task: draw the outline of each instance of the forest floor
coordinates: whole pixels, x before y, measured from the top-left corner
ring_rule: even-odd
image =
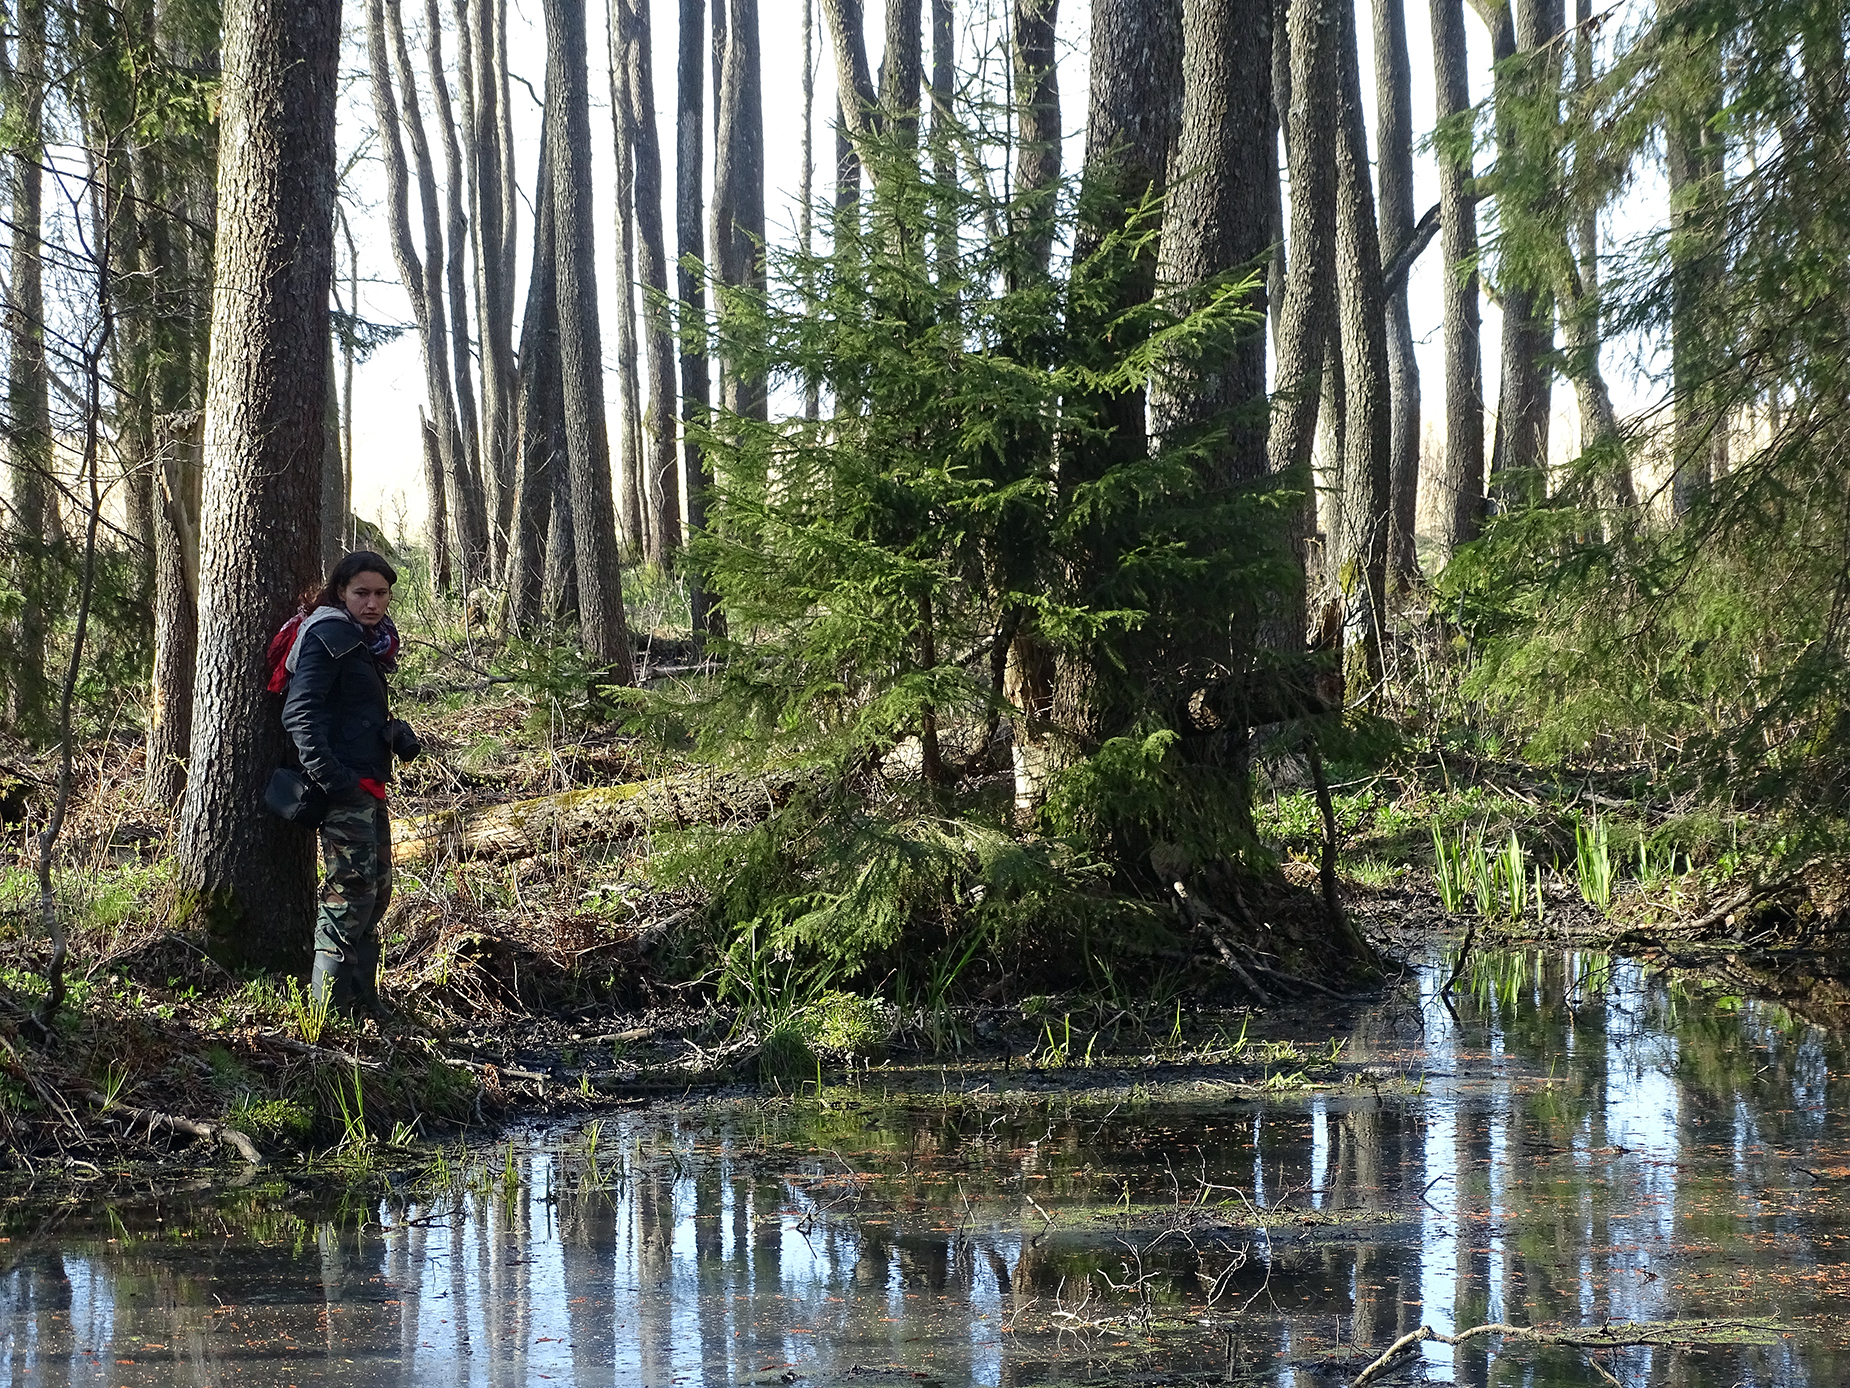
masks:
[[[315,1016],[294,981],[231,975],[166,924],[172,891],[171,819],[146,807],[141,736],[129,731],[85,747],[56,880],[72,934],[69,1002],[49,1039],[34,1032],[49,953],[39,929],[27,829],[9,827],[0,869],[0,1167],[28,1186],[233,1158],[297,1162],[342,1180],[509,1122],[668,1102],[698,1090],[749,1099],[842,1082],[922,1093],[1066,1092],[1103,1102],[1201,1085],[1260,1094],[1315,1087],[1413,1084],[1345,1061],[1337,1041],[1345,988],[1275,972],[1262,1006],[1202,949],[1138,984],[968,1001],[946,988],[908,1007],[834,987],[746,1006],[714,1002],[713,975],[659,967],[700,904],[648,881],[646,836],[600,850],[573,845],[504,863],[431,858],[400,867],[381,987],[397,1012],[389,1025]],[[1773,996],[1799,1014],[1841,1024],[1850,1014],[1838,927],[1850,879],[1841,869],[1758,876],[1735,823],[1655,804],[1640,770],[1563,773],[1502,761],[1433,754],[1356,775],[1334,787],[1343,904],[1390,963],[1386,989],[1407,986],[1410,961],[1444,961],[1490,944],[1625,952],[1731,993]],[[678,768],[672,759],[608,728],[568,724],[544,700],[468,681],[459,690],[429,682],[410,691],[429,756],[405,768],[394,797],[404,815],[463,810],[576,789],[647,781]],[[1276,767],[1259,806],[1261,831],[1300,887],[1313,883],[1322,830],[1313,796]],[[25,818],[52,773],[49,760],[1,748],[0,818]]]

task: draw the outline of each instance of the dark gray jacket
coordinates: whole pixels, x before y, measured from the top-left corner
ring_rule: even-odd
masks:
[[[391,776],[393,754],[384,732],[389,717],[386,684],[356,622],[323,619],[303,635],[285,697],[282,723],[294,741],[304,772],[334,799],[353,798],[363,777],[385,783]]]

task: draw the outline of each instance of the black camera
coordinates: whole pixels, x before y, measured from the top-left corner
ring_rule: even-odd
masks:
[[[416,759],[422,752],[421,743],[409,724],[399,719],[392,719],[384,726],[383,735],[394,753],[400,760],[409,761]]]

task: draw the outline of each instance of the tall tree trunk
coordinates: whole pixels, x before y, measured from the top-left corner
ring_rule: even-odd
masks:
[[[814,252],[814,83],[815,77],[814,0],[803,0],[802,40],[803,46],[801,163],[799,189],[799,252],[807,265]],[[806,372],[804,386],[804,418],[814,421],[820,417],[820,374],[811,370]],[[815,312],[813,277],[805,273],[806,312]]]
[[[1442,140],[1439,150],[1446,434],[1439,486],[1440,547],[1446,558],[1480,534],[1485,504],[1485,472],[1476,207],[1468,139],[1455,144]],[[1434,53],[1436,116],[1441,127],[1462,120],[1470,108],[1467,53],[1462,0],[1430,0]]]
[[[1674,424],[1672,444],[1671,515],[1680,520],[1726,464],[1726,435],[1712,379],[1716,369],[1711,339],[1715,329],[1703,309],[1715,285],[1712,208],[1720,204],[1724,171],[1722,135],[1717,127],[1721,86],[1719,57],[1702,48],[1689,56],[1694,89],[1666,118],[1663,136],[1670,205],[1671,315],[1670,327]]]
[[[662,171],[653,82],[650,0],[619,0],[630,13],[627,37],[639,277],[643,296],[642,315],[649,390],[643,437],[648,496],[654,508],[649,525],[650,559],[663,564],[681,545],[681,502],[676,466],[675,348],[668,299],[667,264],[661,207]]]
[[[1270,0],[1185,0],[1183,7],[1183,99],[1156,281],[1187,290],[1241,266],[1258,267],[1271,242],[1268,174],[1275,152],[1266,147],[1267,113],[1271,104]],[[1218,489],[1254,484],[1268,476],[1264,416],[1247,408],[1265,398],[1265,333],[1251,331],[1222,359],[1170,373],[1152,401],[1151,413],[1160,436],[1178,434],[1212,421],[1230,421],[1230,431],[1211,467],[1210,485]]]
[[[445,476],[446,505],[454,534],[457,585],[466,592],[490,578],[486,504],[467,435],[473,432],[473,409],[467,422],[459,418],[456,391],[466,387],[467,372],[453,385],[446,351],[455,338],[446,319],[445,278],[452,293],[461,282],[460,267],[446,256],[443,216],[413,68],[402,23],[401,0],[383,0],[397,82],[403,94],[403,116],[418,186],[425,242],[422,277],[426,311],[425,336],[431,347],[427,366],[431,411]],[[461,360],[467,365],[466,340]]]
[[[706,525],[706,491],[712,481],[704,450],[693,431],[705,426],[710,405],[710,371],[705,349],[707,301],[705,276],[704,197],[703,0],[680,0],[677,77],[677,222],[678,286],[681,318],[679,371],[681,384],[682,442],[682,488],[686,500],[688,532],[695,535]],[[713,631],[720,614],[698,571],[689,571],[690,618],[697,639]]]
[[[1388,351],[1381,254],[1372,194],[1353,10],[1342,8],[1337,141],[1337,293],[1345,382],[1345,423],[1340,499],[1342,522],[1337,541],[1337,573],[1345,594],[1345,663],[1347,688],[1373,688],[1383,676],[1392,409],[1387,395]]]
[[[1024,239],[1024,260],[1043,274],[1048,264],[1055,232],[1061,156],[1060,110],[1055,41],[1058,0],[1014,0],[1012,56],[1016,107],[1016,165],[1011,217]]]
[[[18,615],[11,625],[5,690],[8,720],[18,733],[35,742],[50,735],[47,676],[47,545],[55,522],[56,502],[50,483],[52,442],[42,280],[42,148],[45,70],[46,6],[43,0],[21,0],[7,104],[14,146],[10,160],[12,261],[5,312],[8,353],[6,449],[10,496],[11,586],[23,596]]]
[[[880,104],[884,120],[895,138],[908,147],[916,145],[923,73],[921,0],[886,0],[885,49],[881,66]]]
[[[189,778],[177,837],[178,886],[220,956],[246,965],[300,970],[308,963],[314,904],[313,836],[263,811],[262,788],[282,754],[283,734],[275,700],[262,686],[266,643],[316,574],[319,547],[316,521],[326,395],[340,21],[338,0],[232,0],[225,6],[215,280],[206,407],[200,590],[213,593],[214,619],[200,630]]]
[[[558,249],[556,259],[559,331],[580,628],[584,648],[621,685],[634,683],[634,669],[624,608],[611,490],[611,472],[603,393],[601,348],[596,297],[587,57],[584,0],[544,0],[548,53],[545,142],[552,171]]]
[[[932,181],[940,193],[936,212],[935,267],[941,284],[949,284],[955,278],[958,253],[957,211],[955,206],[956,132],[953,125],[952,101],[955,78],[955,41],[952,0],[931,0],[932,65],[930,77]]]
[[[467,171],[482,389],[481,470],[488,495],[491,557],[496,575],[502,575],[512,544],[511,529],[517,490],[518,414],[518,369],[512,345],[512,289],[503,270],[502,251],[515,210],[503,202],[500,128],[504,118],[506,75],[500,68],[497,34],[497,0],[455,0],[459,77],[462,99],[463,160]]]
[[[1095,0],[1091,12],[1091,51],[1082,198],[1074,238],[1074,276],[1083,277],[1106,239],[1128,227],[1146,200],[1164,195],[1182,113],[1182,0]],[[1017,728],[1017,811],[1029,811],[1043,799],[1045,775],[1058,768],[1050,757],[1065,759],[1096,747],[1117,723],[1116,712],[1103,706],[1098,667],[1105,654],[1097,650],[1067,649],[1054,653],[1048,737],[1071,741],[1071,748],[1038,745],[1039,730]],[[1073,411],[1097,431],[1091,440],[1063,443],[1055,481],[1063,498],[1147,453],[1146,390],[1094,393],[1074,402]],[[1158,280],[1158,247],[1146,242],[1129,268],[1118,270],[1111,301],[1100,310],[1098,324],[1075,322],[1071,330],[1087,339],[1102,338],[1108,326],[1153,297]],[[1117,539],[1101,529],[1080,538],[1067,580],[1076,590],[1111,570],[1119,557]],[[1005,688],[1012,689],[1045,658],[1028,644],[1038,640],[1031,625],[1017,637]]]
[[[1513,272],[1506,262],[1501,271],[1502,361],[1496,428],[1492,447],[1490,488],[1502,506],[1514,506],[1538,500],[1544,495],[1550,418],[1551,372],[1547,360],[1553,341],[1553,297],[1525,271]],[[1494,56],[1500,65],[1492,99],[1496,103],[1499,161],[1515,164],[1525,132],[1513,108],[1537,84],[1550,82],[1538,69],[1518,74],[1503,61],[1516,53],[1534,54],[1557,37],[1562,29],[1560,0],[1524,0],[1510,20],[1509,0],[1482,0],[1478,7],[1492,33]],[[1519,209],[1506,209],[1506,218],[1523,215]]]
[[[881,120],[878,101],[866,52],[862,0],[822,0],[824,14],[831,34],[839,105],[837,126],[852,138],[864,142],[868,136],[879,132]],[[727,0],[715,0],[716,5]]]
[[[148,742],[148,800],[165,811],[175,806],[184,792],[192,729],[194,676],[197,651],[197,604],[201,491],[202,414],[194,411],[157,418],[154,455],[158,501],[155,513],[155,632]]]
[[[367,26],[373,100],[386,176],[387,219],[395,262],[410,302],[418,332],[426,389],[426,406],[434,409],[438,400],[448,396],[445,325],[440,300],[440,249],[428,267],[413,238],[409,215],[409,174],[403,147],[398,101],[394,89],[389,45],[386,0],[367,0]],[[453,576],[451,543],[446,523],[451,508],[446,493],[449,483],[449,461],[440,458],[437,478],[426,467],[426,482],[429,493],[428,532],[433,585],[446,586]],[[426,203],[424,220],[427,250],[433,233],[441,240],[433,198]],[[434,310],[432,292],[438,296]]]
[[[1289,251],[1276,349],[1276,392],[1267,445],[1270,472],[1308,487],[1320,404],[1324,359],[1334,320],[1336,237],[1336,104],[1328,96],[1338,87],[1337,0],[1297,0],[1289,6],[1287,18],[1288,63],[1281,64],[1290,74],[1290,88],[1284,108],[1290,199]]]
[[[513,629],[531,639],[539,632],[554,491],[566,464],[563,388],[559,357],[555,262],[556,244],[550,162],[542,147],[534,199],[535,217],[534,250],[522,323],[520,348],[521,442],[518,493],[506,575]]]
[[[320,564],[323,573],[330,572],[346,552],[345,538],[351,509],[348,476],[342,464],[340,399],[334,385],[335,371],[334,343],[330,332],[328,343],[327,377],[329,382],[324,416],[323,459],[320,490],[321,532]]]
[[[1006,279],[1011,293],[1049,277],[1061,163],[1059,96],[1053,46],[1058,0],[1015,0],[1011,19],[1010,57],[1015,99],[1014,184],[1010,191],[1010,258]],[[1065,754],[1053,741],[1055,655],[1030,615],[1000,613],[997,640],[1008,640],[1001,691],[1012,712],[1016,811],[1025,822],[1041,804]],[[1029,466],[1052,448],[1046,431],[1029,424],[1003,443]],[[1008,344],[1008,351],[1031,361],[1045,358],[1047,346],[1024,334],[1024,340]],[[1015,587],[1017,576],[1003,571],[991,580],[1005,590]],[[931,711],[930,728],[935,743],[935,711]],[[925,748],[927,757],[937,756],[935,745]]]
[[[1410,62],[1406,30],[1406,0],[1373,0],[1377,119],[1379,233],[1385,265],[1397,257],[1411,241],[1416,223],[1413,196],[1413,129]],[[1387,338],[1391,420],[1389,491],[1388,573],[1391,586],[1405,587],[1418,576],[1415,531],[1421,445],[1420,385],[1405,276],[1387,295]]]
[[[428,64],[433,100],[433,113],[445,155],[446,279],[460,449],[459,465],[476,500],[483,507],[482,560],[479,582],[493,581],[495,551],[485,486],[468,309],[471,296],[468,263],[470,233],[464,198],[467,180],[442,55],[442,24],[438,0],[425,0]],[[404,76],[408,92],[414,79],[408,67]]]
[[[720,280],[727,285],[762,292],[765,287],[765,268],[761,248],[765,239],[763,122],[757,0],[726,0],[728,11],[724,83],[719,92],[720,132],[717,144],[714,199],[717,209],[715,259]],[[768,404],[765,379],[721,360],[722,407],[733,414],[756,419],[766,419]]]
[[[643,434],[635,305],[636,277],[636,210],[634,202],[634,126],[627,57],[629,9],[624,0],[608,0],[609,78],[616,173],[615,206],[618,258],[617,370],[619,386],[617,489],[618,532],[626,555],[640,563],[648,547],[648,507],[644,492]]]

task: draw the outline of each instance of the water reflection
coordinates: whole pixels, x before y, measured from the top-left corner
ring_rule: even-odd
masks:
[[[1425,978],[1416,997],[1347,1023],[1347,1057],[1370,1070],[1363,1082],[1262,1105],[1225,1099],[1207,1079],[1194,1100],[1101,1107],[917,1101],[769,1115],[732,1111],[603,1125],[596,1142],[533,1139],[485,1165],[467,1196],[323,1207],[278,1188],[150,1199],[13,1226],[0,1250],[0,1384],[701,1384],[846,1381],[889,1369],[954,1384],[1004,1385],[1222,1372],[1284,1388],[1331,1382],[1316,1367],[1426,1324],[1446,1331],[1490,1320],[1581,1325],[1717,1315],[1777,1315],[1798,1331],[1770,1346],[1689,1351],[1617,1345],[1598,1361],[1622,1383],[1828,1388],[1850,1381],[1850,1283],[1841,1041],[1764,1006],[1667,989],[1623,959],[1534,953],[1484,957],[1454,1020]],[[1431,1383],[1549,1385],[1596,1381],[1582,1354],[1483,1340],[1454,1349],[1428,1342],[1412,1376]]]

